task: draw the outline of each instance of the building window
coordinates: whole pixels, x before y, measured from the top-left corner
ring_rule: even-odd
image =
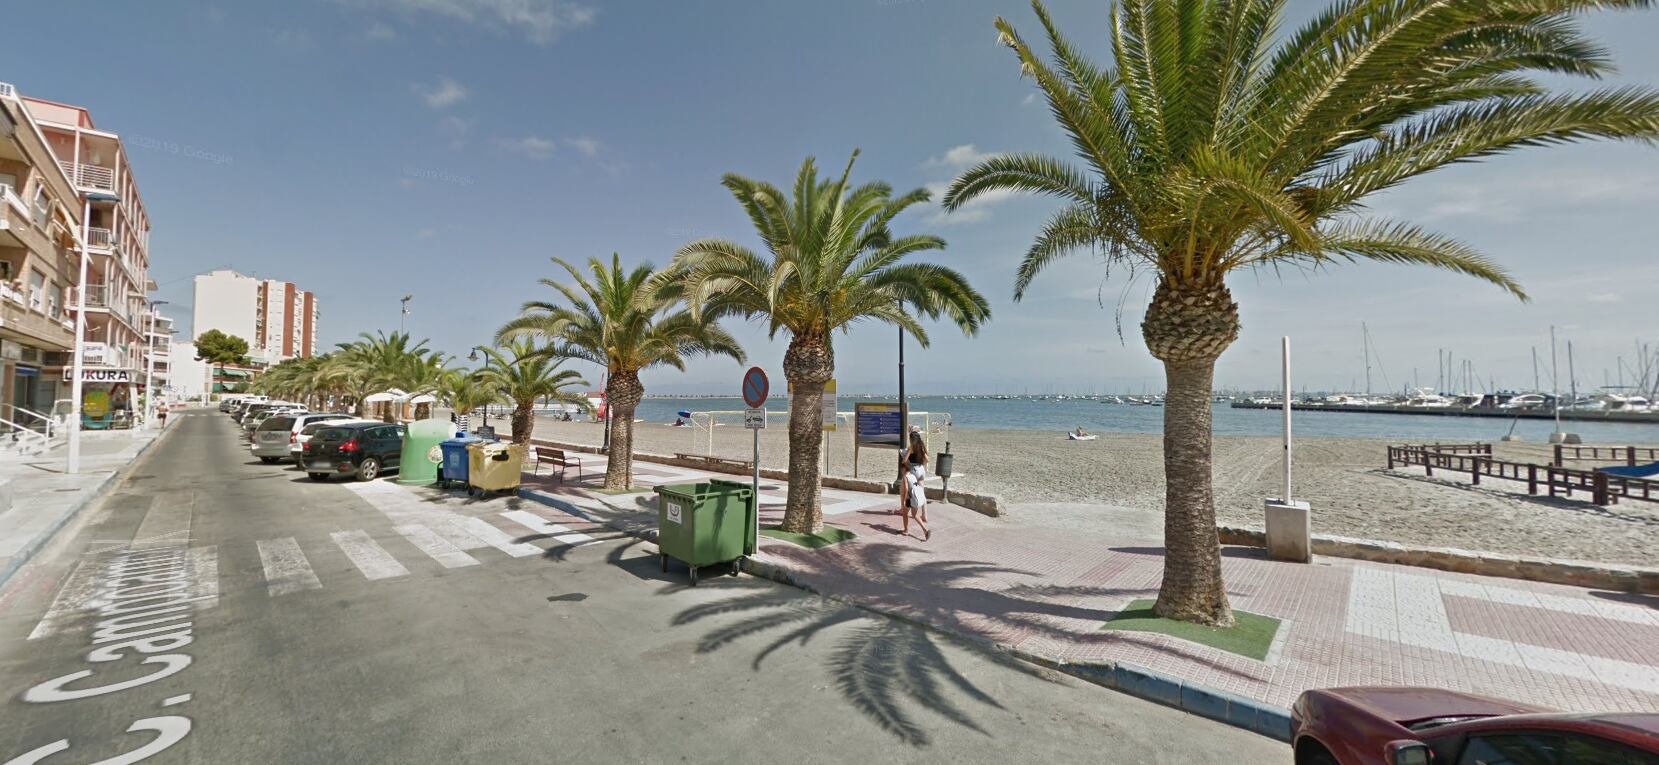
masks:
[[[36,312],[45,312],[45,305],[46,277],[41,271],[30,269],[30,284],[29,307]]]

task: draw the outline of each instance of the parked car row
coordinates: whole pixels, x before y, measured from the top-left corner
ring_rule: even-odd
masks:
[[[224,399],[219,410],[230,415],[240,426],[252,454],[266,464],[293,462],[312,479],[320,481],[333,477],[354,477],[360,480],[373,480],[386,471],[397,471],[405,431],[402,425],[364,419],[342,412],[312,412],[303,404],[250,395]]]

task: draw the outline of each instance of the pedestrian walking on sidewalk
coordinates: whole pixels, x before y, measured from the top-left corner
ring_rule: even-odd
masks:
[[[908,537],[910,523],[913,517],[922,530],[924,542],[932,536],[926,524],[926,497],[923,483],[928,456],[925,442],[919,428],[912,427],[909,436],[909,445],[900,459],[904,469],[900,488],[901,512],[903,516],[903,533]]]

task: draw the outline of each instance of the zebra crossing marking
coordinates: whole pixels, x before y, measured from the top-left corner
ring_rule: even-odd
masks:
[[[526,557],[540,554],[543,549],[531,544],[518,542],[510,535],[480,518],[474,517],[466,517],[460,523],[467,531],[491,546],[514,557]]]
[[[479,561],[428,527],[416,524],[395,526],[394,529],[418,549],[445,567],[450,568],[478,565]]]
[[[322,585],[312,569],[307,558],[293,537],[269,540],[259,540],[256,544],[261,560],[269,596],[274,597],[314,589],[321,589]]]
[[[595,537],[575,531],[566,526],[548,521],[541,517],[522,510],[505,511],[501,515],[540,534],[546,534],[556,541],[568,545],[579,545],[595,541]]]
[[[366,531],[360,530],[333,532],[330,537],[367,579],[374,580],[406,576],[410,574],[408,570],[374,541]]]

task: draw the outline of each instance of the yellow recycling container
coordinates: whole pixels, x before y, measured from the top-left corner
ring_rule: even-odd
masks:
[[[468,477],[469,495],[475,489],[480,496],[492,491],[515,491],[521,484],[522,467],[526,452],[525,447],[519,444],[488,441],[481,441],[467,445],[469,461]]]

